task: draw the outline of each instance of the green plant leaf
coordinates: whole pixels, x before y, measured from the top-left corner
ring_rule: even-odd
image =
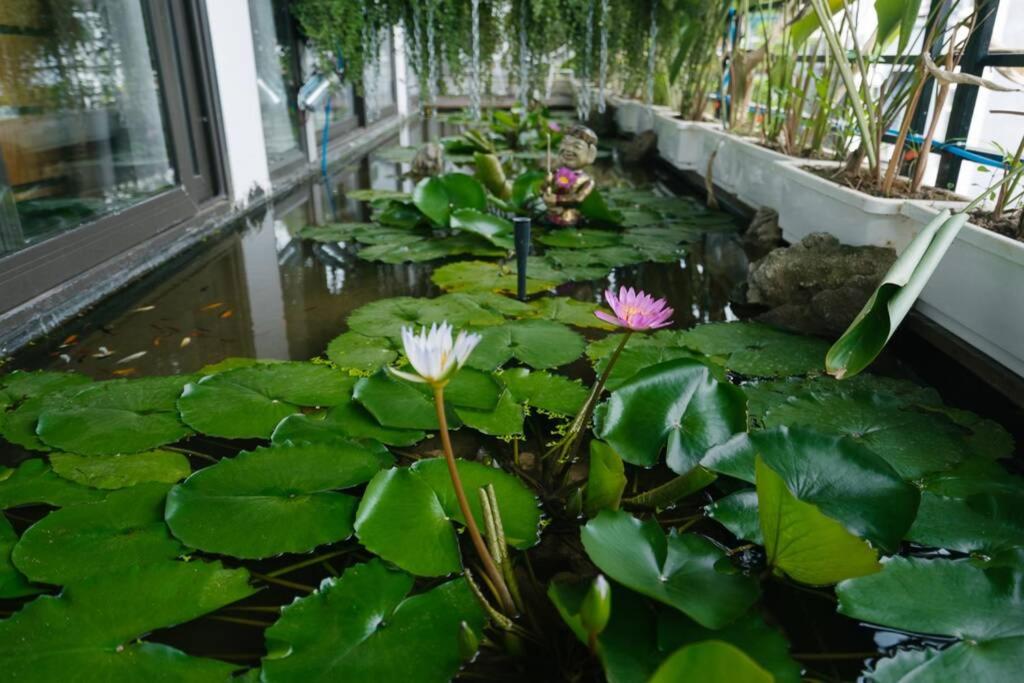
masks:
[[[183,483],[173,488],[167,498],[166,521],[174,535],[187,545],[204,551],[248,559],[263,558],[286,553],[308,552],[321,545],[340,541],[350,536],[357,501],[354,497],[335,492],[370,480],[379,470],[393,463],[389,454],[350,443],[337,441],[330,443],[283,446],[246,451],[197,472]]]
[[[623,216],[621,212],[610,208],[599,190],[595,188],[588,195],[578,207],[580,212],[587,220],[588,224],[610,226],[620,226],[623,222]]]
[[[13,548],[18,541],[18,537],[6,516],[0,515],[0,599],[17,598],[37,594],[43,590],[30,585],[24,575],[16,569],[11,560],[11,553]]]
[[[534,368],[543,369],[561,366],[576,360],[585,350],[585,342],[580,335],[562,324],[545,320],[525,320],[511,322],[505,325],[487,328],[481,331],[481,340],[467,361],[469,367],[487,371],[494,370],[514,358]]]
[[[537,241],[547,246],[559,248],[586,249],[622,245],[622,236],[618,233],[605,230],[566,228],[542,234],[537,237]]]
[[[382,426],[406,430],[437,430],[439,426],[433,397],[404,380],[396,378],[386,371],[379,371],[372,376],[360,379],[355,385],[353,396]],[[458,428],[462,423],[455,415],[450,404],[446,404],[447,414],[450,428]]]
[[[604,510],[582,528],[581,536],[586,553],[602,572],[631,589],[678,609],[705,627],[720,628],[732,622],[749,608],[759,595],[759,587],[754,579],[735,573],[727,573],[716,568],[726,554],[707,539],[693,534],[678,535],[673,531],[667,537],[654,519],[639,520],[626,513]]]
[[[303,407],[333,406],[347,400],[352,389],[353,379],[332,368],[311,363],[287,362],[231,370],[221,374],[205,377],[198,382],[188,384],[178,402],[182,419],[194,429],[204,434],[228,438],[269,438],[279,422],[289,415],[301,412]]]
[[[921,0],[875,0],[874,5],[877,17],[877,42],[879,46],[884,46],[897,32],[899,36],[897,53],[902,55],[911,37],[920,10]]]
[[[623,351],[614,365],[606,383],[607,389],[613,391],[619,388],[641,370],[665,362],[682,358],[688,358],[706,362],[706,357],[679,344],[677,331],[662,330],[653,334],[639,335],[632,335]],[[615,333],[589,344],[586,353],[594,364],[595,373],[603,373],[612,354],[622,340],[623,333]],[[710,365],[712,373],[719,381],[727,381],[726,373],[717,365]]]
[[[666,659],[650,679],[650,683],[670,683],[688,678],[699,672],[701,680],[710,683],[774,683],[774,677],[762,668],[741,650],[730,644],[719,640],[708,640],[703,642],[685,646]]]
[[[618,510],[627,481],[622,460],[614,450],[607,444],[598,440],[591,440],[589,448],[589,462],[588,477],[584,499],[584,513],[591,518],[603,509]]]
[[[413,574],[424,576],[439,576],[459,571],[462,566],[455,531],[450,521],[463,522],[444,459],[419,460],[411,468],[386,470],[377,474],[367,487],[357,513],[355,526],[360,542],[372,552]],[[494,485],[507,542],[514,547],[525,548],[535,545],[539,539],[540,512],[536,498],[513,476],[477,462],[458,460],[457,466],[478,527],[486,530],[477,490],[489,484]]]
[[[443,181],[438,177],[428,177],[420,181],[416,186],[413,193],[413,204],[437,226],[447,226],[450,214],[450,200]]]
[[[5,375],[0,375],[0,389],[8,398],[10,404],[14,404],[49,393],[92,383],[92,379],[84,375],[71,372],[39,371],[15,371]]]
[[[471,297],[459,294],[432,298],[397,297],[375,301],[356,309],[349,317],[347,322],[351,330],[369,337],[386,337],[399,341],[403,326],[416,330],[446,321],[458,329],[470,324],[478,327],[505,323],[504,315],[486,308]]]
[[[512,184],[511,197],[511,202],[516,208],[523,209],[528,202],[540,196],[541,192],[541,188],[545,179],[545,174],[540,171],[528,171],[516,177]]]
[[[61,683],[68,680],[69,672],[79,672],[96,681],[138,680],[225,681],[238,666],[219,661],[192,657],[166,645],[137,641],[145,634],[194,619],[254,594],[245,569],[225,569],[218,563],[168,561],[99,575],[67,587],[59,596],[40,596],[6,620],[0,621],[0,658],[4,663],[4,675],[14,680]]]
[[[836,587],[840,612],[852,618],[893,628],[958,638],[959,642],[943,650],[901,662],[901,668],[911,669],[898,679],[890,674],[892,680],[911,681],[1009,681],[1018,678],[1024,655],[1024,606],[1019,588],[1024,577],[1020,564],[984,566],[966,560],[928,559],[893,557],[885,560],[882,571],[873,575],[844,581]]]
[[[827,343],[818,338],[785,332],[756,322],[705,323],[678,334],[678,343],[711,357],[731,371],[747,376],[766,377],[781,377],[806,374],[822,369]]]
[[[514,264],[508,265],[483,261],[462,261],[441,266],[433,272],[432,281],[438,286],[447,291],[470,292],[505,292],[515,294],[517,290],[517,278]],[[528,269],[527,294],[533,294],[551,289],[568,278],[543,279],[549,272],[540,277],[534,277],[533,269]]]
[[[134,454],[106,456],[86,456],[64,453],[55,453],[48,457],[54,473],[78,484],[100,489],[121,489],[149,482],[173,484],[188,476],[192,472],[188,458],[181,453],[159,450]]]
[[[36,432],[40,440],[50,447],[84,455],[106,455],[146,451],[177,441],[191,434],[191,430],[179,420],[175,403],[184,385],[190,381],[190,376],[148,377],[135,380],[114,380],[86,385],[69,398],[72,407],[46,407],[40,412]]]
[[[580,301],[566,297],[545,297],[530,303],[530,312],[524,316],[529,317],[550,320],[573,326],[606,330],[615,329],[612,325],[597,318],[594,313],[599,307],[594,303]]]
[[[840,379],[855,375],[870,365],[887,343],[911,308],[968,218],[966,213],[950,214],[949,210],[944,210],[919,232],[908,246],[902,251],[864,307],[842,336],[829,349],[825,362],[827,372]]]
[[[398,357],[398,353],[388,339],[380,337],[369,337],[350,331],[335,338],[329,343],[326,352],[328,359],[340,368],[361,373],[371,373],[394,362]]]
[[[453,211],[451,215],[451,227],[478,235],[496,246],[506,250],[514,249],[513,230],[511,222],[497,216],[489,214],[479,210],[466,208]]]
[[[745,489],[725,496],[706,506],[705,510],[707,515],[724,526],[739,539],[750,541],[764,546],[759,517],[757,492],[753,489]]]
[[[662,450],[666,450],[666,462],[673,471],[682,474],[693,468],[708,449],[744,429],[746,421],[746,399],[738,387],[716,381],[707,366],[689,359],[677,359],[644,369],[614,391],[606,403],[600,406],[596,415],[596,434],[610,444],[626,462],[646,467],[656,465]]]
[[[174,559],[184,552],[183,546],[170,535],[163,519],[163,508],[169,485],[160,483],[149,483],[112,492],[102,501],[70,506],[51,513],[25,531],[12,552],[11,558],[15,566],[32,581],[60,585],[75,584],[96,575]]]
[[[505,390],[500,395],[496,404],[490,408],[455,407],[454,410],[464,424],[469,427],[488,435],[505,437],[520,436],[524,433],[523,428],[524,413],[521,405],[517,404],[509,391]]]
[[[263,659],[262,678],[267,683],[315,680],[356,680],[446,682],[453,678],[462,664],[457,635],[463,622],[476,632],[486,624],[483,611],[464,579],[456,579],[409,598],[414,579],[407,574],[389,569],[378,559],[349,568],[340,578],[326,580],[317,591],[286,606],[277,622],[266,631],[268,655]]]
[[[42,458],[32,458],[21,463],[16,469],[0,468],[0,510],[25,505],[43,503],[58,507],[100,500],[106,496],[105,492],[82,486],[56,475]]]
[[[479,211],[486,211],[487,205],[487,195],[484,186],[476,179],[469,175],[455,172],[439,176],[443,184],[453,211],[459,209],[473,209]]]
[[[551,415],[562,416],[573,416],[579,411],[587,397],[588,392],[578,380],[571,380],[565,377],[541,371],[532,371],[522,367],[503,370],[497,377],[507,387],[516,402]]]

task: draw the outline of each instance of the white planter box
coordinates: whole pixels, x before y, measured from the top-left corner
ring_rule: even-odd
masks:
[[[963,228],[927,284],[915,306],[921,313],[1020,376],[1024,376],[1024,294],[1024,244],[969,223]],[[930,222],[937,210],[909,202],[902,211],[906,216],[920,226]]]
[[[615,98],[610,100],[615,108],[615,121],[620,131],[626,133],[637,134],[654,129],[656,116],[663,113],[671,113],[671,108],[660,106],[649,106],[635,100]]]
[[[791,157],[764,147],[750,139],[728,134],[719,147],[719,152],[715,163],[714,174],[722,176],[722,188],[730,186],[741,201],[755,209],[763,207],[778,208],[784,201],[783,183],[776,168],[776,162],[791,161]]]
[[[819,162],[794,159],[786,161],[777,161],[774,165],[780,185],[778,206],[773,206],[778,212],[784,238],[793,243],[814,232],[829,232],[844,243],[860,246],[866,245],[887,246],[900,251],[908,244],[921,225],[920,221],[907,216],[903,209],[908,200],[876,197],[842,186],[807,170],[802,167],[837,168],[841,162]],[[914,200],[909,203],[924,208],[963,207],[963,202],[931,202]]]
[[[658,149],[661,157],[678,169],[686,171],[696,171],[703,176],[706,170],[707,160],[705,138],[709,131],[715,130],[717,124],[713,124],[677,119],[673,113],[660,112],[655,118],[654,129],[658,137]]]

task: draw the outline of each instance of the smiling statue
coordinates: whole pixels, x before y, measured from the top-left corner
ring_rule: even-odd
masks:
[[[554,224],[564,226],[574,226],[580,222],[581,216],[578,208],[594,188],[594,181],[583,169],[593,163],[597,155],[597,136],[593,131],[583,125],[575,125],[566,132],[560,144],[557,157],[558,167],[553,173],[549,171],[545,183],[542,198],[547,208],[547,220]]]

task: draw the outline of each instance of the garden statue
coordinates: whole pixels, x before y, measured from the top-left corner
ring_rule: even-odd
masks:
[[[408,174],[410,178],[417,182],[423,178],[440,175],[444,169],[444,159],[443,148],[438,144],[434,142],[429,142],[417,151],[412,161],[411,168]]]
[[[564,226],[573,226],[578,224],[581,217],[579,206],[594,189],[594,181],[583,169],[593,163],[597,155],[597,135],[590,129],[582,125],[574,125],[565,134],[559,146],[557,158],[558,167],[553,173],[551,168],[550,145],[548,153],[548,172],[543,188],[542,198],[547,208],[547,220],[554,224]]]

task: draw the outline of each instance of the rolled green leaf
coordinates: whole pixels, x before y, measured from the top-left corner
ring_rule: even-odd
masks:
[[[968,217],[966,213],[950,214],[949,210],[944,210],[919,233],[896,260],[877,289],[850,326],[828,351],[825,361],[826,371],[838,379],[849,378],[864,370],[878,356],[911,308]]]

